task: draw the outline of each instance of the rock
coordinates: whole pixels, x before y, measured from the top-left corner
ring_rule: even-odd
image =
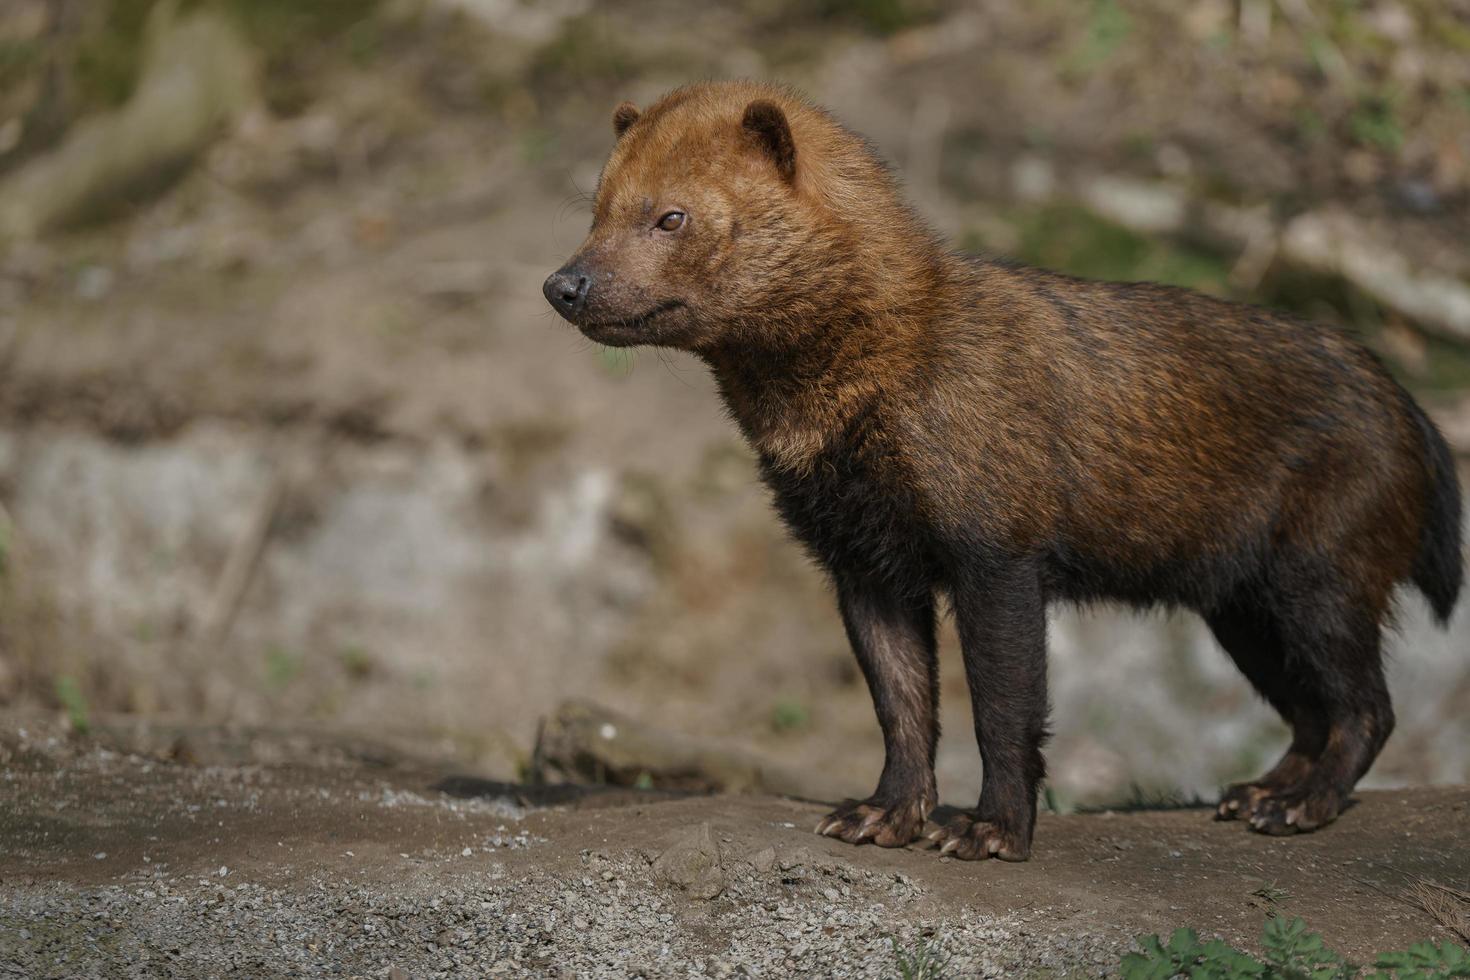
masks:
[[[776,854],[773,847],[768,846],[752,854],[748,860],[754,870],[759,873],[767,873],[774,867],[776,860]]]
[[[833,786],[818,773],[795,773],[739,748],[708,739],[664,731],[589,701],[575,700],[564,702],[544,724],[534,756],[540,763],[567,780],[680,791],[743,793],[759,792],[800,797],[842,796],[840,787]]]
[[[655,859],[653,866],[655,879],[676,886],[694,898],[708,900],[715,898],[723,891],[725,884],[719,849],[707,821],[684,832]]]
[[[798,868],[829,869],[839,866],[842,862],[828,855],[817,852],[804,844],[783,848],[777,855],[776,863],[784,872]]]
[[[1345,209],[1329,209],[1298,215],[1283,229],[1282,251],[1299,265],[1320,273],[1342,277],[1387,306],[1436,332],[1462,341],[1470,339],[1470,285],[1454,277],[1421,268],[1377,238]]]

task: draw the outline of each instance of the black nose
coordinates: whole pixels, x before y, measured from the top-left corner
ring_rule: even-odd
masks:
[[[569,317],[581,310],[586,302],[590,281],[588,277],[575,268],[565,268],[554,273],[547,278],[543,286],[543,293],[554,308],[564,316]]]

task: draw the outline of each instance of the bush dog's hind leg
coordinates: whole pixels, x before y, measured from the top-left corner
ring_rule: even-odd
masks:
[[[1290,665],[1300,699],[1319,713],[1321,750],[1304,778],[1269,794],[1257,803],[1249,821],[1253,829],[1274,835],[1314,830],[1334,820],[1356,784],[1372,764],[1394,726],[1394,717],[1383,671],[1381,648],[1381,621],[1387,597],[1359,597],[1326,583],[1311,591],[1285,586],[1281,592],[1281,634],[1286,663]]]
[[[1216,813],[1217,820],[1252,819],[1263,799],[1303,783],[1326,745],[1327,721],[1320,703],[1313,696],[1309,679],[1289,664],[1278,625],[1271,611],[1245,603],[1230,603],[1204,617],[1217,641],[1257,691],[1292,729],[1292,740],[1285,754],[1270,771],[1253,781],[1231,785],[1222,794]]]
[[[936,801],[934,758],[938,735],[938,683],[933,595],[902,599],[879,585],[838,577],[839,604],[847,634],[868,684],[883,733],[886,761],[876,790],[867,800],[847,802],[817,824],[816,832],[854,843],[872,843],[888,847],[902,847],[917,838]]]
[[[953,584],[953,600],[983,768],[982,790],[977,809],[929,835],[945,853],[963,859],[1001,858],[1020,862],[1029,856],[1036,815],[1038,785],[1046,772],[1041,749],[1047,735],[1046,636],[1046,604],[1038,567],[1030,561],[1013,561],[995,568],[967,569]]]
[[[1277,767],[1256,782],[1228,788],[1216,814],[1226,820],[1238,816],[1248,819],[1252,829],[1273,835],[1315,830],[1336,818],[1358,779],[1368,770],[1394,726],[1394,716],[1383,672],[1381,638],[1390,584],[1348,573],[1366,564],[1340,555],[1334,562],[1297,553],[1278,562],[1270,587],[1259,600],[1271,605],[1252,613],[1235,610],[1210,616],[1210,626],[1242,670],[1293,727],[1293,743]]]

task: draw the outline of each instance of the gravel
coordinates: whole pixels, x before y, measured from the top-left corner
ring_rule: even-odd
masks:
[[[724,891],[713,901],[696,900],[678,888],[657,883],[649,859],[583,851],[578,875],[528,873],[511,880],[494,862],[473,872],[416,872],[360,884],[337,875],[287,889],[236,879],[235,871],[213,877],[175,877],[160,869],[144,880],[86,888],[57,885],[8,887],[0,895],[0,977],[382,977],[542,976],[557,977],[779,977],[795,975],[878,978],[897,975],[900,954],[945,964],[945,976],[1104,976],[1119,959],[1119,941],[1103,937],[1054,937],[1027,925],[1038,916],[925,915],[925,889],[903,875],[873,873],[833,863],[798,847],[761,872],[747,859],[726,860]],[[526,836],[510,834],[504,847],[538,847]]]

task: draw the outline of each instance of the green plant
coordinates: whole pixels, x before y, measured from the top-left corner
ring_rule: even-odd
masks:
[[[938,980],[943,976],[949,957],[940,949],[924,938],[906,947],[900,944],[897,938],[890,936],[897,973],[900,980]]]
[[[1091,72],[1106,63],[1127,40],[1133,28],[1132,17],[1114,0],[1094,0],[1087,18],[1085,35],[1068,54],[1065,60],[1065,69],[1074,74]]]
[[[1275,917],[1268,920],[1263,933],[1263,944],[1268,970],[1273,969],[1282,977],[1321,980],[1352,976],[1356,971],[1339,955],[1326,948],[1320,934],[1307,932],[1305,922],[1298,916],[1288,921],[1283,917]]]
[[[784,699],[775,703],[771,711],[770,722],[771,728],[778,733],[790,732],[806,727],[810,721],[809,711],[801,702],[791,699]]]
[[[1452,943],[1421,942],[1402,952],[1381,953],[1375,960],[1374,971],[1366,973],[1329,948],[1318,933],[1309,932],[1302,918],[1269,918],[1263,932],[1261,959],[1244,953],[1217,939],[1203,942],[1193,929],[1177,928],[1165,944],[1156,934],[1138,938],[1141,951],[1124,956],[1119,969],[1124,980],[1167,980],[1184,976],[1196,980],[1352,980],[1442,980],[1470,976],[1470,954]]]
[[[375,665],[372,657],[366,650],[359,646],[349,646],[339,650],[339,660],[342,667],[349,676],[356,680],[363,680],[367,678],[373,673]]]
[[[303,664],[301,656],[281,647],[273,647],[268,651],[265,661],[266,677],[268,686],[275,690],[282,690],[289,686],[301,671]]]
[[[1352,137],[1362,143],[1369,143],[1389,152],[1396,152],[1405,141],[1405,134],[1398,112],[1398,99],[1390,93],[1362,98],[1353,112],[1349,121]]]
[[[90,726],[90,715],[87,701],[77,680],[68,674],[56,677],[54,689],[56,697],[67,714],[71,726],[77,733],[85,734]]]
[[[1424,940],[1404,951],[1380,954],[1374,965],[1389,972],[1376,972],[1369,975],[1368,980],[1385,980],[1390,977],[1399,980],[1439,980],[1443,978],[1470,977],[1470,954],[1455,944],[1447,942],[1438,945]]]

